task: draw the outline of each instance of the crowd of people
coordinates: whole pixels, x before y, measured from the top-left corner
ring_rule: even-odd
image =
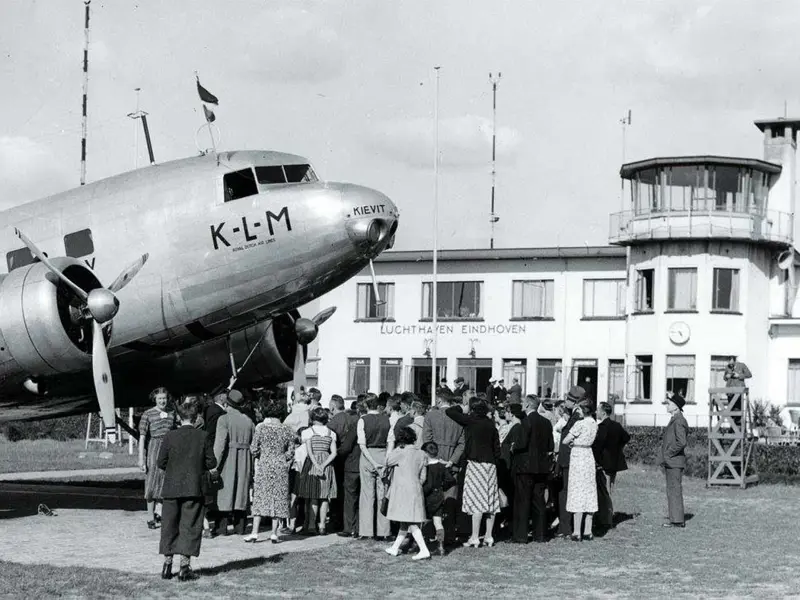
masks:
[[[429,559],[432,554],[444,555],[452,546],[492,547],[497,537],[514,543],[545,542],[553,538],[586,542],[614,527],[613,499],[617,474],[627,469],[623,449],[630,438],[607,403],[596,405],[581,386],[572,387],[562,401],[513,394],[501,403],[466,388],[457,393],[440,386],[433,407],[412,394],[364,393],[347,405],[341,396],[332,395],[327,408],[321,407],[321,393],[316,388],[296,395],[291,406],[269,390],[257,390],[245,396],[236,389],[209,397],[189,395],[173,401],[165,388],[152,391],[153,407],[143,414],[140,423],[140,465],[146,473],[145,498],[148,504],[148,528],[161,530],[160,553],[165,556],[162,577],[172,578],[172,556],[180,556],[179,579],[193,579],[189,558],[198,555],[202,538],[240,534],[245,543],[258,542],[265,519],[270,521],[269,542],[279,543],[284,535],[321,535],[336,532],[339,536],[392,542],[385,551],[395,557],[410,551],[414,560]],[[686,430],[678,397],[669,410],[677,413],[666,430],[664,449],[671,525],[682,526],[681,460]],[[253,526],[247,532],[248,512]],[[160,517],[155,506],[163,502]]]

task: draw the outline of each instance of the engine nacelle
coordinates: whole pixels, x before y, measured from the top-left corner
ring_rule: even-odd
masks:
[[[20,368],[31,376],[45,376],[91,368],[92,321],[84,319],[80,309],[81,302],[58,277],[51,273],[43,263],[37,262],[27,266],[13,270],[0,282],[0,330],[8,351]],[[54,258],[51,262],[63,271],[65,275],[87,292],[101,286],[94,273],[77,260],[69,258]],[[106,330],[106,343],[111,334]]]
[[[269,329],[248,363],[240,373],[239,380],[242,384],[265,382],[279,383],[291,380],[297,347],[297,336],[293,319],[285,314],[273,318],[270,326],[269,321],[235,333],[230,340],[237,365],[242,365],[267,326]],[[298,318],[300,314],[295,314],[294,319]],[[308,350],[303,346],[304,353]]]

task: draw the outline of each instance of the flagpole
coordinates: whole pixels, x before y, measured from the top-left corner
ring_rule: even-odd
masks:
[[[439,88],[440,66],[435,66],[435,73],[434,131],[434,188],[433,217],[432,287],[432,325],[433,329],[432,344],[432,373],[431,396],[431,405],[434,406],[436,401],[436,391],[439,381],[437,375],[438,338],[438,220],[439,148]]]
[[[209,110],[204,103],[204,99],[201,94],[201,104],[209,135],[211,142],[214,155],[218,157],[217,152],[216,145],[211,127],[212,121],[209,117]],[[199,81],[199,75],[197,71],[195,71],[196,80],[198,87],[198,92],[200,92],[201,85]],[[213,101],[216,105],[217,100],[212,94]],[[201,91],[206,92],[206,90],[204,89]],[[213,112],[211,114],[213,117]]]

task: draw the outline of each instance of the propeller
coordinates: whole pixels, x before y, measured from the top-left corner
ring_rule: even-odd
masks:
[[[113,443],[116,439],[116,417],[113,384],[103,330],[105,325],[111,322],[118,312],[120,304],[115,294],[125,287],[142,268],[149,258],[148,254],[143,255],[125,268],[108,288],[100,287],[87,292],[78,286],[50,261],[44,253],[23,233],[19,229],[15,229],[16,234],[30,251],[38,259],[72,291],[83,304],[81,311],[85,317],[92,320],[93,337],[92,342],[92,369],[95,389],[107,438]]]
[[[330,307],[320,312],[311,319],[301,317],[295,320],[294,324],[297,343],[293,372],[293,384],[296,394],[299,394],[300,390],[305,388],[307,383],[305,369],[305,362],[303,354],[303,346],[309,344],[317,337],[319,326],[329,319],[336,311],[336,307]]]

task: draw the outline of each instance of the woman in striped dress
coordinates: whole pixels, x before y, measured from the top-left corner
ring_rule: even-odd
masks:
[[[297,496],[306,500],[306,507],[311,506],[313,513],[313,520],[308,533],[313,533],[315,526],[318,533],[324,535],[326,531],[326,523],[330,500],[337,498],[337,488],[333,465],[337,452],[337,441],[336,434],[326,426],[328,421],[328,414],[324,408],[318,407],[310,411],[311,426],[303,431],[301,435],[301,442],[305,445],[308,455],[297,481]],[[320,519],[317,527],[317,518]]]
[[[472,516],[472,533],[465,546],[479,547],[481,544],[479,535],[482,518],[486,514],[486,530],[484,542],[488,547],[494,545],[493,532],[495,515],[500,512],[500,499],[497,478],[497,463],[501,458],[499,435],[494,423],[487,415],[489,411],[486,402],[478,398],[471,398],[469,406],[469,414],[464,414],[460,406],[452,406],[446,410],[446,415],[464,427],[465,443],[464,454],[467,462],[462,499],[462,511]]]
[[[148,529],[156,529],[156,521],[161,519],[155,513],[155,504],[161,501],[161,492],[165,472],[157,466],[157,460],[162,441],[167,432],[176,428],[177,424],[176,414],[167,408],[171,408],[171,397],[166,388],[161,387],[152,391],[149,396],[150,401],[156,405],[143,413],[139,423],[139,467],[146,473],[145,486],[145,499],[147,503],[148,517]]]

